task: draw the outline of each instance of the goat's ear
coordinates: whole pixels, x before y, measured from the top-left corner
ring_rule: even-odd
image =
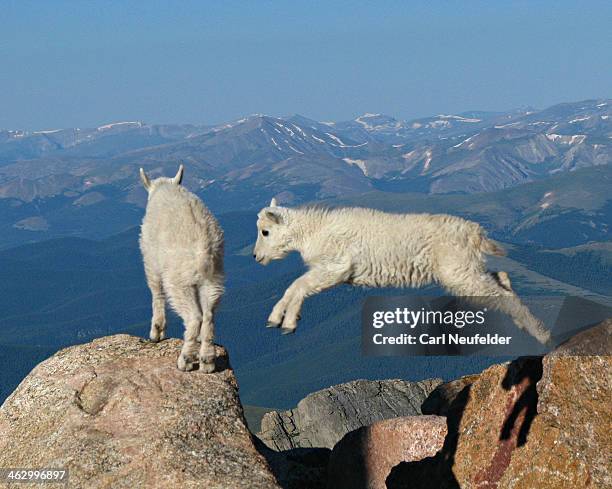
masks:
[[[180,185],[182,181],[183,177],[184,167],[182,164],[179,167],[179,168],[176,175],[172,180],[173,183],[177,185]]]
[[[142,182],[144,187],[147,191],[150,189],[151,185],[150,179],[149,178],[145,173],[143,168],[140,168],[140,178]]]
[[[277,224],[282,224],[283,222],[283,218],[282,213],[276,210],[266,210],[265,213],[266,217],[272,221]]]
[[[269,206],[270,207],[272,208],[277,207],[277,202],[276,198],[272,198]]]

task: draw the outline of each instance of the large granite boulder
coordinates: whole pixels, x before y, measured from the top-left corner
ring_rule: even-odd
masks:
[[[181,341],[169,340],[155,344],[127,335],[116,335],[62,350],[36,367],[0,408],[0,467],[46,467],[69,469],[69,487],[80,488],[227,488],[270,489],[279,487],[265,460],[257,451],[244,420],[235,378],[224,349],[217,346],[217,373],[207,374],[200,372],[183,373],[175,367]]]
[[[421,414],[421,405],[435,387],[441,383],[441,379],[431,379],[418,382],[411,382],[400,380],[369,381],[360,380],[338,385],[310,394],[299,402],[296,408],[282,412],[275,411],[265,414],[261,424],[261,432],[257,435],[269,448],[278,451],[310,447],[331,448],[348,432],[384,419]]]
[[[468,401],[464,409],[456,437],[456,445],[452,470],[461,488],[481,487],[496,488],[499,483],[511,460],[514,450],[525,443],[530,435],[531,426],[536,415],[537,397],[536,384],[542,376],[541,358],[525,358],[506,364],[492,366],[481,374],[476,382],[471,384]]]
[[[386,489],[386,480],[393,467],[402,462],[416,461],[433,456],[442,448],[447,431],[446,418],[439,416],[429,416],[425,415],[394,418],[377,422],[349,433],[334,447],[330,457],[328,473],[328,489]]]
[[[612,487],[612,355],[612,319],[575,336],[543,359],[542,377],[537,386],[537,414],[526,437],[526,443],[522,444],[513,452],[507,468],[500,480],[499,486],[516,489],[525,487],[552,488],[568,487],[577,488],[595,488]]]
[[[545,357],[521,358],[512,362],[488,368],[472,382],[468,382],[459,393],[453,393],[450,405],[439,404],[446,413],[449,433],[440,454],[424,461],[401,464],[394,468],[387,482],[389,489],[423,489],[431,487],[454,489],[591,488],[612,487],[610,456],[612,449],[610,422],[612,418],[612,343],[612,320],[608,321],[579,334]]]

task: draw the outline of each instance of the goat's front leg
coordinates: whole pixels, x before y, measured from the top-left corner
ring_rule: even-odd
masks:
[[[147,272],[147,280],[152,296],[152,315],[151,326],[149,336],[152,341],[157,342],[163,340],[165,337],[166,326],[165,305],[165,298],[161,278],[151,272]]]
[[[200,339],[201,343],[199,353],[199,369],[207,373],[212,373],[215,369],[214,321],[213,316],[223,291],[222,284],[211,282],[199,287],[199,295],[202,312],[202,323],[200,331]]]
[[[275,305],[268,319],[267,324],[267,328],[277,328],[281,326],[287,308],[292,301],[297,290],[301,287],[303,283],[318,275],[317,271],[313,269],[298,277],[286,290],[283,296]]]
[[[300,277],[289,286],[285,292],[283,296],[275,305],[268,319],[267,324],[267,328],[277,328],[281,326],[285,313],[287,307],[293,296],[295,286]]]
[[[301,309],[303,303],[306,298],[344,282],[348,279],[350,272],[348,267],[334,267],[329,269],[313,269],[298,278],[288,289],[281,301],[288,295],[287,301],[283,307],[284,311],[284,318],[282,321],[283,334],[289,334],[295,332]]]

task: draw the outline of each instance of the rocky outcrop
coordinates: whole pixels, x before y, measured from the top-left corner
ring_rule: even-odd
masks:
[[[320,447],[331,448],[345,435],[351,431],[384,419],[421,414],[421,405],[435,387],[441,383],[441,379],[431,379],[418,382],[411,382],[400,380],[373,381],[359,380],[331,387],[311,394],[299,402],[295,409],[282,412],[274,411],[266,414],[262,420],[261,431],[257,436],[270,448],[278,451],[309,447]]]
[[[573,337],[545,357],[521,358],[445,384],[437,379],[414,383],[399,380],[350,382],[311,394],[290,411],[268,413],[262,424],[262,441],[252,438],[246,427],[234,377],[225,350],[217,346],[218,361],[216,374],[182,373],[174,367],[181,341],[170,340],[155,344],[127,335],[112,336],[63,350],[36,367],[0,408],[0,467],[62,467],[70,470],[70,488],[205,487],[211,488],[288,489],[383,489],[456,489],[589,488],[612,487],[609,455],[612,451],[609,428],[612,417],[612,319]]]
[[[447,431],[446,418],[438,416],[408,416],[380,421],[347,434],[333,449],[329,464],[328,489],[386,489],[386,479],[392,468],[402,462],[416,461],[433,456],[442,448]]]
[[[541,358],[525,358],[506,364],[496,365],[484,371],[470,387],[469,399],[463,412],[456,436],[456,445],[454,457],[453,473],[461,487],[471,487],[496,488],[508,467],[515,449],[526,443],[532,423],[536,415],[537,396],[536,385],[542,374]]]
[[[525,442],[516,449],[498,487],[517,489],[525,487],[552,488],[566,487],[579,488],[585,487],[594,488],[612,487],[612,438],[610,434],[612,415],[612,337],[612,319],[600,325],[575,336],[555,351],[543,358],[542,367],[543,375],[537,386],[538,398],[536,415]]]
[[[176,361],[181,341],[170,340],[155,344],[127,335],[116,335],[63,350],[36,367],[0,408],[0,467],[62,467],[69,470],[70,487],[105,488],[156,488],[183,487],[270,489],[279,487],[265,460],[258,452],[246,427],[235,378],[224,349],[217,347],[217,374],[195,372],[186,374],[176,369]]]
[[[461,488],[466,489],[579,488],[612,487],[609,457],[612,450],[609,428],[612,417],[612,365],[611,361],[612,321],[608,321],[579,334],[545,357],[522,358],[512,362],[488,368],[453,397],[449,405],[440,404],[446,411],[449,434],[440,453],[434,457],[418,462],[401,464],[393,470],[387,481],[389,489]]]

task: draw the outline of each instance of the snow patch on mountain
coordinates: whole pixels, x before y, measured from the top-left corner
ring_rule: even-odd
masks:
[[[104,125],[97,128],[98,131],[105,131],[120,126],[124,126],[133,125],[137,127],[142,127],[143,123],[139,121],[125,121],[123,122],[117,122]]]
[[[435,120],[427,124],[426,127],[435,128],[443,128],[441,127],[447,128],[451,126],[451,123],[447,120],[442,120],[438,119],[440,120]]]
[[[341,140],[336,136],[330,133],[325,133],[326,135],[336,142],[342,147],[347,147],[347,145]]]
[[[511,127],[520,124],[520,122],[511,122],[513,123],[509,123],[501,125],[495,125],[494,128],[497,129],[502,129],[507,127]]]
[[[276,125],[286,131],[290,133],[291,137],[294,137],[295,133],[289,128],[285,126],[284,125],[277,122],[275,122]]]
[[[543,196],[540,202],[539,206],[542,210],[546,209],[550,206],[552,202],[552,198],[554,194],[555,193],[551,191],[547,191]]]
[[[361,170],[364,175],[364,176],[368,176],[368,170],[366,165],[366,161],[361,159],[343,158],[343,161],[350,165],[354,165],[361,169]]]
[[[307,135],[300,127],[294,124],[291,124],[296,130],[297,131],[304,137],[308,136]]]
[[[442,119],[452,119],[456,120],[460,122],[471,123],[476,123],[481,122],[481,119],[473,118],[467,118],[462,116],[454,115],[447,115],[441,114],[437,116]]]
[[[586,135],[579,134],[575,135],[561,135],[552,133],[550,134],[546,134],[546,138],[554,142],[558,142],[564,144],[572,145],[576,143],[579,144],[583,142],[586,138]]]
[[[356,118],[354,122],[362,125],[365,130],[374,132],[381,131],[385,131],[397,129],[401,129],[403,127],[403,123],[391,117],[376,113],[366,113]]]
[[[425,154],[425,160],[424,164],[423,171],[427,171],[429,169],[432,159],[432,152],[431,150],[427,150]]]
[[[463,147],[463,145],[470,142],[474,138],[480,134],[481,133],[478,133],[471,136],[459,143],[453,146],[453,148],[459,148]],[[469,149],[473,149],[474,145],[473,141],[472,143],[468,144],[467,147]]]
[[[576,118],[572,120],[569,121],[570,125],[571,124],[588,120],[589,118],[590,120],[590,116],[586,116],[584,117]]]

